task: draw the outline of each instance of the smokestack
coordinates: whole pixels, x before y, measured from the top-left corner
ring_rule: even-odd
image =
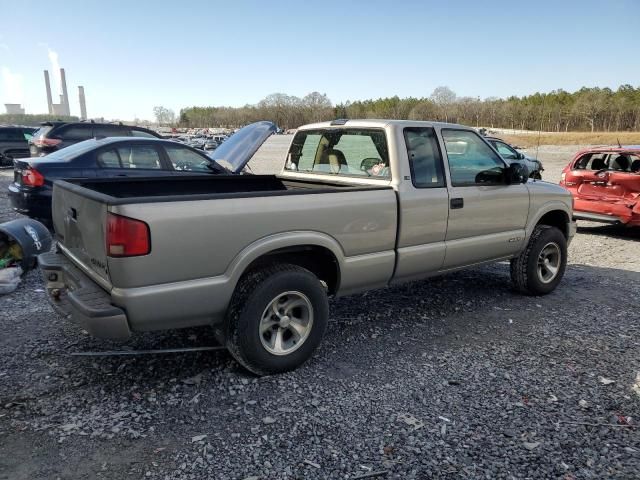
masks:
[[[63,68],[61,68],[60,71],[61,83],[63,100],[62,98],[61,103],[63,106],[63,110],[68,117],[70,114],[69,99],[67,89],[65,72]]]
[[[87,119],[85,95],[83,86],[79,86],[78,88],[79,94],[79,98],[80,112],[81,120],[85,120]]]
[[[44,74],[46,90],[48,109],[49,114],[53,116],[53,105],[51,89],[50,85],[49,72],[46,70],[44,70]]]

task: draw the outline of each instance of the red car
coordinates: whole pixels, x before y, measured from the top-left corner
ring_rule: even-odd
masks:
[[[629,146],[627,147],[597,147],[580,151],[563,171],[560,184],[572,193],[574,201],[574,218],[630,226],[640,226],[640,146]]]

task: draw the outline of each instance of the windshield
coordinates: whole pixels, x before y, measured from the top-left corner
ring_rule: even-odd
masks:
[[[384,130],[357,128],[336,128],[337,129],[304,130],[297,133],[293,140],[284,170],[349,176],[372,176],[380,178],[390,178],[388,151]]]

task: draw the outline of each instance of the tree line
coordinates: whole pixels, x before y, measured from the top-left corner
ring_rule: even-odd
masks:
[[[70,122],[79,121],[79,117],[75,116],[64,116],[45,114],[0,114],[0,125],[6,124],[11,125],[38,126],[43,122],[60,120],[58,121],[65,121]]]
[[[257,104],[240,107],[191,107],[182,109],[178,117],[178,125],[184,127],[237,127],[259,120],[271,120],[284,129],[295,128],[304,124],[338,118],[380,118],[441,121],[476,126],[525,130],[561,131],[640,131],[640,87],[636,88],[630,85],[622,85],[615,91],[609,88],[584,88],[572,93],[561,90],[519,97],[512,96],[505,99],[490,97],[483,100],[471,97],[459,96],[446,86],[436,88],[429,97],[394,97],[347,102],[334,105],[326,95],[315,91],[302,98],[280,93],[271,94]]]

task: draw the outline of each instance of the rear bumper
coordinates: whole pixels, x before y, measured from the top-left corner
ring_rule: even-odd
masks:
[[[46,221],[45,223],[50,223],[52,214],[51,205],[51,199],[50,192],[36,191],[29,191],[22,189],[13,182],[8,188],[8,196],[13,209],[18,212],[33,218],[42,219]]]
[[[38,257],[39,266],[44,278],[50,303],[63,316],[70,317],[73,322],[78,324],[92,335],[98,338],[109,339],[126,339],[130,337],[131,331],[125,310],[111,304],[111,296],[103,289],[70,262],[65,256],[59,253],[45,253]]]

